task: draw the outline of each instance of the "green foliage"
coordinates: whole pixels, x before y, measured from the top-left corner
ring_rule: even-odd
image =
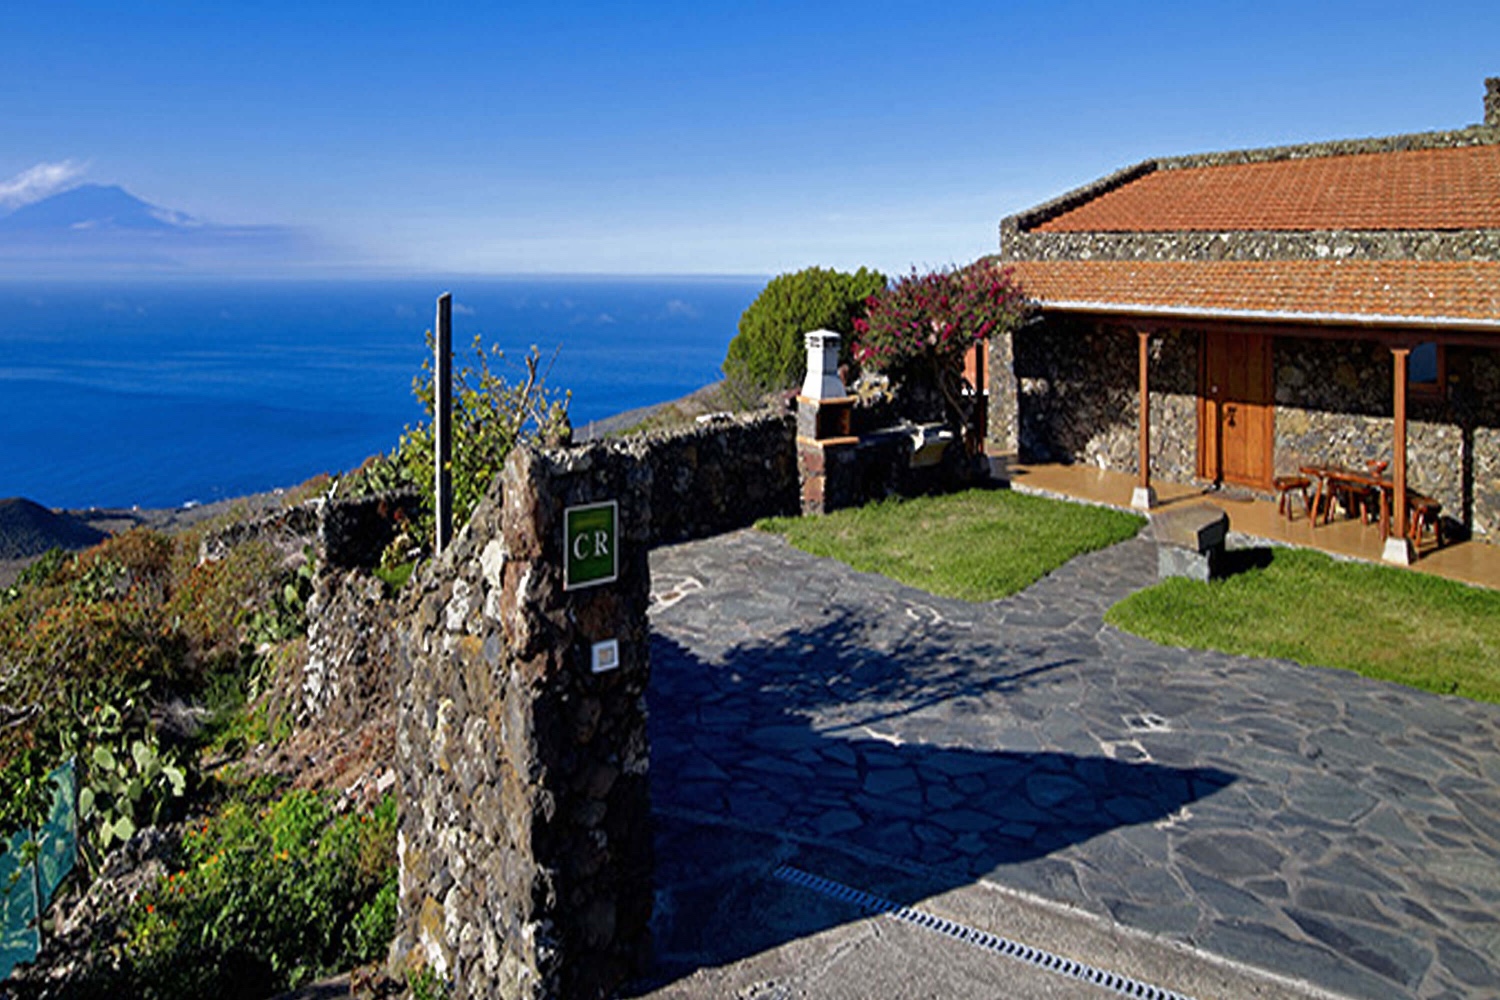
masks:
[[[254,542],[235,547],[225,559],[200,566],[181,552],[197,543],[139,530],[116,536],[81,554],[44,558],[14,596],[0,607],[0,831],[37,824],[48,789],[47,773],[70,757],[78,766],[80,835],[85,861],[94,869],[107,851],[143,826],[158,823],[179,805],[194,777],[189,753],[162,745],[148,708],[166,696],[208,696],[220,704],[243,701],[242,688],[255,662],[246,656],[246,640],[276,640],[303,627],[311,571],[288,575],[271,549]]]
[[[308,632],[307,606],[313,592],[316,567],[313,550],[309,546],[304,552],[304,559],[283,581],[280,590],[272,589],[269,600],[252,611],[244,629],[245,640],[256,647],[285,641]]]
[[[22,570],[14,584],[0,590],[0,607],[20,598],[23,589],[39,587],[48,583],[59,570],[69,562],[71,557],[68,552],[58,547],[53,547],[39,556]]]
[[[451,463],[454,528],[466,522],[502,467],[513,445],[529,436],[547,443],[568,443],[572,434],[568,411],[571,393],[565,391],[561,397],[547,387],[539,351],[534,345],[522,359],[525,376],[513,384],[497,369],[505,354],[494,344],[486,351],[479,336],[473,340],[474,361],[453,374],[453,445]],[[432,426],[421,425],[404,433],[400,446],[403,463],[431,509],[435,501],[435,474]],[[430,361],[424,363],[425,375],[414,378],[413,391],[431,418],[435,412],[435,388]]]
[[[964,430],[969,451],[976,454],[980,443],[970,435],[973,392],[982,388],[964,383],[965,356],[978,343],[1016,328],[1027,315],[1022,293],[1010,280],[1010,271],[982,262],[963,268],[939,270],[923,275],[913,272],[870,301],[867,316],[854,322],[858,335],[853,354],[862,366],[889,374],[899,380],[920,379],[928,382],[941,392],[953,425]]]
[[[517,442],[530,439],[549,444],[567,444],[572,434],[568,408],[572,393],[549,388],[545,382],[551,362],[545,368],[535,345],[523,357],[519,380],[511,383],[500,369],[505,354],[494,344],[487,351],[478,335],[473,342],[473,360],[453,374],[453,443],[450,469],[455,529],[466,522],[503,466],[506,457]],[[433,536],[436,486],[434,439],[431,421],[435,414],[435,384],[431,357],[413,380],[413,392],[428,414],[429,421],[406,429],[391,455],[369,459],[340,490],[348,495],[367,495],[410,487],[421,493],[424,512],[419,523],[407,526],[393,543],[385,562],[388,569],[412,559]],[[435,343],[431,330],[426,335],[430,356]]]
[[[163,613],[190,645],[192,657],[198,664],[238,658],[241,643],[246,640],[244,630],[259,609],[268,609],[282,592],[286,582],[277,552],[260,541],[247,541],[230,549],[223,558],[191,566],[176,583],[164,606]]]
[[[190,765],[182,754],[162,748],[142,704],[145,686],[132,690],[102,684],[89,695],[74,695],[68,727],[60,734],[59,743],[63,756],[73,756],[79,767],[78,820],[83,858],[92,870],[97,870],[107,850],[130,839],[139,828],[160,823],[174,804],[186,795]]]
[[[100,943],[107,953],[86,993],[161,998],[188,996],[263,996],[301,985],[318,977],[382,958],[394,929],[396,890],[395,838],[397,819],[395,800],[388,795],[372,813],[336,815],[324,798],[307,791],[293,791],[264,808],[232,802],[210,819],[193,825],[183,840],[183,866],[140,897],[127,914],[118,944]]]
[[[849,361],[848,343],[857,319],[863,316],[867,299],[885,289],[887,281],[883,274],[863,267],[853,274],[813,267],[773,278],[740,317],[737,336],[731,340],[723,367],[727,382],[739,395],[768,393],[793,388],[803,379],[806,355],[803,334],[820,328],[844,335],[844,360]]]
[[[46,819],[55,787],[48,772],[71,757],[78,771],[78,814],[80,854],[91,871],[96,871],[105,853],[144,826],[160,823],[187,792],[191,766],[184,754],[162,748],[142,702],[148,685],[101,678],[66,690],[64,703],[42,717],[30,734],[30,744],[13,754],[0,771],[0,831],[37,827]]]
[[[1128,597],[1106,612],[1107,623],[1166,645],[1212,649],[1243,655],[1283,658],[1309,665],[1339,668],[1431,691],[1500,703],[1500,593],[1402,569],[1336,560],[1314,551],[1278,548],[1264,552],[1264,564],[1209,583],[1173,578]]]
[[[859,570],[878,573],[935,594],[973,601],[994,600],[1016,593],[1074,557],[1135,536],[1145,521],[1136,515],[1040,498],[1003,490],[972,490],[952,495],[889,500],[816,518],[777,518],[761,521],[757,527],[785,535],[791,544],[813,554],[835,558]]]
[[[409,579],[415,567],[415,563],[409,561],[389,566],[383,564],[374,571],[374,575],[384,583],[388,594],[398,593],[405,585]]]
[[[443,981],[431,967],[424,967],[417,971],[408,971],[406,978],[412,1000],[445,1000],[452,992],[449,984]]]
[[[43,825],[50,812],[58,787],[51,776],[53,755],[33,744],[17,752],[0,772],[0,853],[8,852],[11,832],[22,829],[35,830]]]

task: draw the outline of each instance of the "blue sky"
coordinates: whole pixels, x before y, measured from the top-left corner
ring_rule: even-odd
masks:
[[[775,273],[814,264],[900,271],[964,262],[995,249],[998,219],[1121,166],[1155,155],[1463,126],[1480,120],[1484,77],[1500,75],[1500,3],[1327,3],[746,3],[490,4],[5,3],[0,10],[0,194],[14,202],[78,181],[119,184],[151,202],[220,223],[293,225],[317,232],[345,261],[401,272]]]

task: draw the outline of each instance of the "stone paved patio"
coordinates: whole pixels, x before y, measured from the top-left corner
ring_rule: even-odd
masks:
[[[1140,539],[1076,560],[1020,595],[987,605],[945,600],[799,552],[775,537],[747,531],[654,552],[652,721],[654,807],[664,827],[699,820],[791,841],[915,873],[909,903],[963,885],[994,884],[1341,994],[1369,997],[1500,997],[1500,708],[1294,664],[1159,647],[1102,624],[1109,605],[1155,580],[1155,551]]]

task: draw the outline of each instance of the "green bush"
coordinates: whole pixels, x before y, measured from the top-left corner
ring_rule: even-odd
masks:
[[[850,339],[856,319],[863,317],[866,299],[883,291],[888,281],[881,273],[863,268],[852,274],[814,267],[775,277],[743,313],[738,324],[738,335],[730,342],[723,368],[729,387],[742,398],[792,388],[802,381],[805,365],[804,333],[823,328],[844,335],[843,360],[848,363]]]
[[[567,444],[572,432],[568,411],[571,393],[546,386],[547,367],[534,345],[522,359],[523,371],[517,381],[509,381],[499,369],[505,354],[495,345],[486,350],[477,335],[473,343],[474,361],[453,372],[452,451],[450,470],[453,493],[453,526],[456,532],[468,519],[502,467],[509,452],[518,441],[532,439],[547,444]],[[390,560],[392,565],[411,559],[411,544],[424,545],[433,537],[435,521],[435,462],[433,429],[430,422],[406,428],[396,449],[389,456],[368,460],[340,490],[352,495],[369,495],[408,485],[422,496],[423,510],[419,523],[409,526],[394,546],[401,551]],[[430,357],[413,381],[413,392],[431,419],[434,415],[436,393]],[[433,333],[427,332],[428,347],[434,347]]]
[[[383,957],[394,929],[396,894],[396,800],[388,795],[372,813],[335,815],[325,798],[299,789],[260,809],[240,801],[225,806],[214,818],[193,824],[183,841],[183,866],[141,895],[128,910],[115,943],[100,942],[92,980],[75,991],[86,996],[178,997],[183,996],[261,997]]]

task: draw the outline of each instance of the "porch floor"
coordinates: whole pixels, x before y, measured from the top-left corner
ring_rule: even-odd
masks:
[[[1278,513],[1276,500],[1240,498],[1204,487],[1156,479],[1153,483],[1161,510],[1205,501],[1228,512],[1231,531],[1283,544],[1320,550],[1334,555],[1382,564],[1383,547],[1378,527],[1340,518],[1327,525],[1313,525],[1299,505],[1291,522]],[[1012,489],[1128,510],[1136,478],[1133,474],[1109,471],[1083,465],[1022,464],[998,455],[991,458],[997,474],[1009,479]],[[1493,589],[1500,589],[1500,546],[1480,541],[1451,542],[1436,550],[1430,539],[1418,554],[1412,570]]]

